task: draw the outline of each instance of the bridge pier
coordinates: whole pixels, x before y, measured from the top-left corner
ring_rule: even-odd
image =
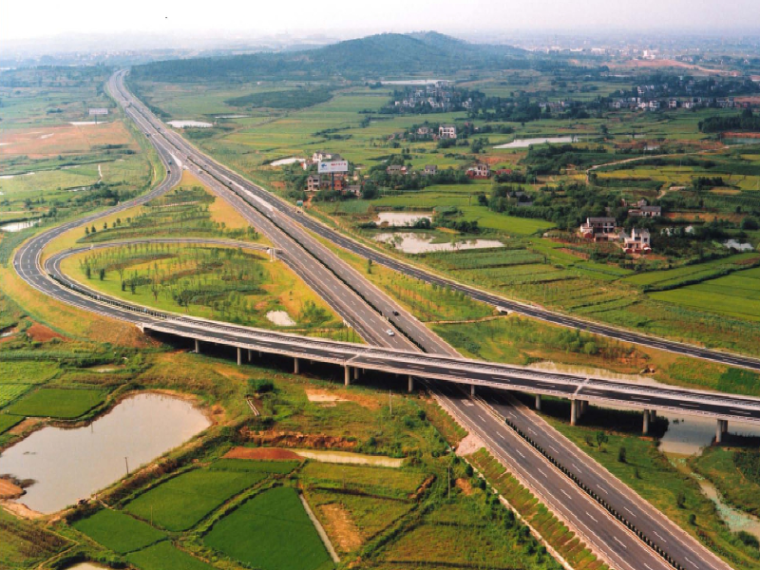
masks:
[[[295,357],[294,360],[294,370],[293,374],[299,374],[300,369],[299,362],[299,358]]]
[[[200,343],[198,339],[194,339],[194,352],[197,354],[201,353],[200,352]]]
[[[643,423],[642,434],[644,435],[648,435],[649,431],[650,421],[650,411],[645,409],[643,412]]]
[[[414,380],[412,376],[410,374],[408,377],[408,392],[411,393],[414,391]]]
[[[242,349],[239,347],[237,347],[237,365],[240,366],[242,365]]]
[[[541,404],[542,406],[541,396],[540,394],[536,394],[535,399],[535,410],[537,411],[541,411]]]
[[[571,426],[575,426],[579,418],[579,410],[580,406],[577,400],[573,399],[571,402],[571,415],[570,422]]]
[[[472,384],[470,386],[470,396],[473,397],[475,396],[475,386],[476,385]]]
[[[251,349],[248,349],[247,352],[247,359],[249,363],[252,361],[252,353]]]
[[[584,400],[580,400],[580,411],[579,418],[583,416],[587,412],[588,408],[588,401]]]
[[[655,410],[650,410],[650,421],[652,422],[656,421],[657,415],[657,411]]]
[[[347,365],[344,368],[344,385],[346,386],[350,386],[351,382],[351,367]]]
[[[727,433],[728,429],[728,420],[723,420],[717,419],[716,436],[716,443],[722,443],[723,435]]]

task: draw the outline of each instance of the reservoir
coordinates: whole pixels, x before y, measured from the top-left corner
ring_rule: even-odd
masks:
[[[0,474],[10,474],[20,479],[31,479],[35,481],[17,501],[38,512],[51,513],[89,497],[97,491],[106,487],[126,474],[127,464],[131,472],[146,464],[207,428],[211,423],[202,412],[183,399],[154,393],[141,393],[123,400],[110,412],[88,425],[72,429],[49,426],[37,431],[0,454]]]

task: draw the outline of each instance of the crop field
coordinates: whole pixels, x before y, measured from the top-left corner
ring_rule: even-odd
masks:
[[[57,534],[52,533],[29,521],[19,518],[0,508],[0,550],[0,567],[11,569],[33,568],[43,561],[70,545],[67,540]]]
[[[4,407],[31,389],[34,386],[30,384],[19,384],[2,382],[0,385],[0,407]]]
[[[299,464],[299,462],[293,461],[272,461],[241,459],[223,458],[214,462],[209,468],[212,471],[251,472],[259,472],[269,474],[287,474],[293,471]]]
[[[194,470],[175,477],[141,495],[126,505],[125,511],[170,531],[184,531],[195,525],[209,513],[233,496],[263,480],[267,474],[248,471]]]
[[[760,256],[755,253],[742,253],[727,258],[710,261],[703,263],[685,266],[669,270],[641,273],[627,277],[622,281],[639,286],[663,288],[676,286],[681,283],[696,280],[703,280],[714,275],[719,275],[726,270],[738,270],[756,263],[760,262]]]
[[[163,541],[146,548],[130,553],[125,557],[130,563],[141,570],[213,570],[212,566],[171,545],[168,541]]]
[[[341,490],[350,489],[373,495],[400,498],[405,498],[416,491],[426,477],[427,473],[404,469],[375,467],[309,462],[302,471],[301,475],[304,480],[323,489],[330,489]]]
[[[39,417],[50,417],[68,419],[79,417],[102,402],[107,394],[103,390],[79,388],[74,389],[56,388],[39,388],[16,402],[7,408],[6,413],[17,415]]]
[[[760,268],[754,268],[700,283],[679,288],[674,290],[651,293],[650,296],[654,299],[693,309],[699,309],[726,315],[738,319],[760,321]]]
[[[267,570],[321,570],[333,567],[332,560],[303,507],[295,489],[288,487],[277,487],[256,496],[219,521],[203,539],[206,545],[244,564]]]
[[[62,262],[62,270],[80,281],[105,293],[159,309],[268,328],[278,326],[266,317],[270,311],[286,311],[295,325],[286,328],[295,331],[307,331],[320,335],[324,329],[339,335],[343,330],[340,322],[330,308],[289,269],[282,263],[270,263],[267,253],[212,246],[162,244],[140,244],[114,247],[106,250],[79,254]]]
[[[13,427],[22,421],[24,417],[5,414],[0,414],[0,435]]]
[[[35,360],[37,361],[2,361],[3,378],[0,385],[7,383],[43,384],[57,375],[59,371],[59,364],[56,362]]]
[[[166,534],[122,512],[109,509],[103,509],[89,517],[78,521],[73,525],[75,529],[87,535],[97,542],[118,553],[122,554],[135,551],[165,539]]]

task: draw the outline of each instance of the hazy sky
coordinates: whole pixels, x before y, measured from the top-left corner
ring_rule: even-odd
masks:
[[[617,29],[636,30],[716,30],[760,28],[760,0],[408,0],[282,0],[276,1],[248,0],[201,2],[197,0],[126,0],[105,2],[101,0],[0,0],[0,41],[52,36],[67,33],[160,33],[250,31],[252,35],[312,32],[344,36],[359,36],[378,31],[405,31],[436,30],[449,33],[482,31],[549,30],[580,30],[585,31]]]

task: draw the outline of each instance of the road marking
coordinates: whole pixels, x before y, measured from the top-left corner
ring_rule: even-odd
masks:
[[[627,549],[627,546],[615,536],[613,536],[614,541],[615,540],[622,546],[626,549]]]
[[[542,469],[538,468],[538,470],[545,478],[549,478],[548,477],[544,471]]]
[[[479,417],[481,421],[485,423],[486,421],[486,420],[482,415],[478,414],[477,413],[478,419]]]
[[[630,510],[629,508],[625,507],[624,508],[625,510],[629,512],[632,516],[636,517],[637,515]]]
[[[505,437],[501,432],[497,432],[497,436],[501,438],[501,439],[505,439]]]
[[[571,496],[563,489],[559,490],[569,499],[571,499]]]
[[[587,516],[596,523],[598,523],[597,519],[595,519],[587,510],[586,512]]]
[[[599,488],[602,492],[607,493],[608,493],[608,491],[602,487],[600,485]]]
[[[665,543],[667,543],[667,542],[660,534],[655,531],[652,532],[661,540]]]
[[[687,562],[691,564],[696,568],[698,569],[699,568],[695,562],[691,561],[688,557],[684,556],[684,558]]]
[[[571,463],[572,467],[580,474],[582,474],[581,470],[573,463]]]
[[[517,449],[514,450],[523,458],[525,458],[525,456],[522,452]]]

